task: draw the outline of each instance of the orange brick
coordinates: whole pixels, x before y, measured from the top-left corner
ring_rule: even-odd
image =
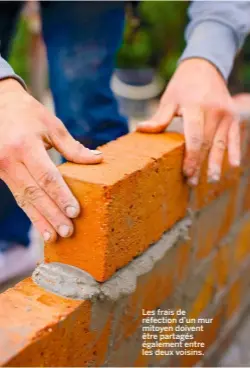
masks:
[[[250,166],[250,125],[249,121],[243,121],[241,124],[241,138],[242,156],[242,165],[245,169],[246,168]]]
[[[151,272],[150,276],[146,285],[147,289],[147,293],[144,292],[142,304],[143,308],[148,309],[154,309],[160,306],[165,300],[173,295],[175,284],[174,275],[176,260],[176,248],[171,248],[164,258],[158,264]],[[151,296],[154,295],[154,298]]]
[[[204,310],[208,307],[212,300],[215,292],[215,282],[214,273],[212,269],[211,268],[207,275],[198,294],[194,300],[188,314],[188,318],[198,318]]]
[[[148,367],[149,365],[149,360],[152,359],[152,356],[146,355],[142,355],[141,350],[140,353],[139,353],[134,365],[136,367]]]
[[[118,315],[115,315],[116,323],[114,331],[113,329],[114,341],[114,348],[118,349],[124,340],[135,333],[135,332],[140,326],[142,318],[146,318],[142,314],[142,310],[153,310],[160,306],[166,300],[170,299],[173,295],[175,285],[174,280],[174,274],[176,262],[176,247],[170,248],[170,249],[161,260],[157,262],[154,268],[147,274],[139,276],[137,280],[137,284],[135,292],[124,301],[119,302],[120,307],[118,307]]]
[[[103,330],[97,331],[91,330],[90,326],[91,316],[91,303],[88,301],[77,301],[66,299],[60,297],[46,292],[28,280],[23,281],[13,288],[0,295],[0,366],[88,366],[94,362],[95,367],[103,364],[107,351],[110,332],[110,320],[108,319]]]
[[[204,355],[182,356],[180,359],[180,367],[191,367],[198,363],[202,359],[206,352],[209,347],[216,341],[221,327],[223,322],[223,311],[221,307],[216,312],[214,319],[212,316],[206,317],[203,318],[213,318],[212,324],[203,324],[203,331],[199,331],[195,333],[193,342],[194,341],[201,343],[204,343],[204,348],[199,348],[196,350],[201,350],[203,354]]]
[[[208,183],[207,176],[207,162],[205,162],[202,168],[201,173],[200,183],[192,192],[190,207],[194,210],[198,210],[202,208],[218,197],[222,193],[228,189],[237,186],[240,178],[241,168],[231,168],[228,162],[227,156],[225,156],[222,171],[222,176],[220,181],[216,183]]]
[[[103,281],[109,278],[115,271],[128,263],[136,256],[141,253],[151,244],[159,239],[164,232],[180,219],[185,216],[188,197],[188,188],[184,181],[182,174],[182,167],[184,144],[183,138],[176,133],[168,133],[156,135],[149,135],[134,133],[123,137],[102,147],[105,159],[104,163],[92,166],[71,164],[67,163],[61,166],[60,170],[73,192],[80,201],[82,209],[82,216],[75,221],[75,235],[69,239],[61,239],[53,244],[47,244],[45,248],[45,258],[47,262],[58,262],[67,263],[85,270],[99,281]]]
[[[223,237],[229,232],[230,228],[233,223],[235,217],[236,205],[236,189],[232,188],[224,193],[218,198],[212,202],[209,206],[203,209],[198,216],[194,224],[194,239],[196,246],[196,250],[195,255],[196,259],[201,260],[207,257]]]
[[[245,268],[243,272],[240,275],[241,290],[242,294],[242,301],[244,301],[249,298],[250,284],[250,264],[248,263]]]
[[[125,304],[123,300],[119,302],[118,310],[114,315],[115,320],[117,320],[113,328],[114,344],[113,342],[114,349],[119,349],[119,348],[124,340],[125,339],[133,335],[140,326],[142,317],[142,301],[145,289],[145,286],[143,282],[138,282],[135,292],[130,296],[126,300]]]
[[[239,211],[240,213],[238,214],[242,215],[246,212],[250,211],[250,173],[248,172],[241,180],[241,187],[240,185],[241,196],[240,201],[241,201],[239,205],[240,206]]]
[[[231,245],[227,243],[219,247],[214,259],[214,266],[216,278],[219,290],[223,288],[227,285],[230,273],[230,271],[232,267],[232,254],[230,254],[231,250]]]
[[[236,236],[234,250],[234,262],[237,268],[240,264],[246,260],[246,259],[250,254],[250,219],[247,220],[242,222],[240,226],[241,226],[237,235]]]

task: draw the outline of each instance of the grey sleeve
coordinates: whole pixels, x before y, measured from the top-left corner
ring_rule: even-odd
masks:
[[[17,75],[15,73],[11,66],[0,56],[0,81],[9,78],[11,78],[16,79],[26,90],[26,86],[23,80]]]
[[[188,13],[190,18],[190,21],[186,29],[185,36],[187,45],[179,61],[196,57],[206,59],[216,66],[226,80],[227,80],[232,70],[235,56],[242,46],[246,37],[250,31],[250,1],[200,1],[196,0],[190,5]]]

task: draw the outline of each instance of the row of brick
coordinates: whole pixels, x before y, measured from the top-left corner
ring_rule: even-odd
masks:
[[[0,295],[1,310],[0,317],[0,365],[15,366],[100,366],[106,363],[110,366],[145,366],[147,357],[141,355],[141,334],[140,327],[143,308],[152,310],[158,307],[176,309],[181,308],[187,310],[189,318],[196,318],[202,315],[211,315],[211,309],[215,303],[220,305],[220,310],[223,314],[224,325],[240,307],[249,291],[250,280],[249,273],[249,263],[250,249],[249,244],[250,222],[249,217],[242,217],[233,227],[231,233],[224,238],[200,264],[193,256],[195,245],[186,239],[180,239],[167,247],[164,255],[153,265],[152,269],[137,278],[136,290],[126,296],[122,295],[118,300],[79,301],[66,299],[45,291],[28,279],[23,281],[15,287]],[[122,278],[122,272],[135,269],[134,262],[141,263],[139,258],[122,270],[118,277]],[[206,339],[210,339],[207,348],[215,339],[215,332],[211,333],[207,330]],[[213,311],[214,322],[209,328],[215,331],[217,320],[217,311]],[[142,260],[147,256],[147,252],[154,252],[154,247],[163,246],[160,242],[141,256]],[[181,366],[190,366],[191,357],[184,357],[186,362],[182,361]],[[10,318],[6,319],[6,310]],[[187,267],[180,267],[185,263]],[[199,339],[204,339],[203,334]],[[139,271],[136,265],[137,275]],[[189,256],[190,262],[186,261]],[[96,321],[101,319],[101,323]]]
[[[249,155],[249,133],[246,125],[242,123],[243,149],[243,164],[241,169],[230,169],[225,158],[222,181],[216,184],[207,184],[204,166],[200,185],[190,193],[182,175],[184,144],[183,138],[178,134],[145,135],[133,133],[103,147],[105,163],[93,167],[65,164],[60,169],[69,185],[80,201],[83,209],[82,216],[76,220],[76,233],[71,239],[62,239],[56,243],[45,247],[45,257],[48,262],[56,261],[76,266],[87,271],[97,280],[103,282],[103,288],[111,288],[116,277],[121,278],[124,272],[136,273],[136,288],[126,295],[122,294],[118,300],[101,299],[87,300],[71,300],[50,293],[33,283],[32,279],[26,279],[15,287],[0,295],[0,364],[6,366],[123,366],[143,366],[156,363],[141,355],[140,340],[141,310],[161,307],[186,309],[189,316],[212,314],[215,322],[209,327],[211,331],[199,339],[211,339],[206,346],[212,345],[218,333],[239,309],[249,290],[248,268],[250,224],[248,212],[250,208],[248,159]],[[157,249],[165,249],[147,271],[140,274],[139,270],[150,251],[153,258]],[[173,228],[178,221],[185,218],[188,206],[191,210],[192,226],[184,237],[179,223]],[[174,364],[190,366],[186,358]],[[162,237],[165,230],[172,230]],[[213,305],[220,306],[213,311]],[[166,363],[156,360],[160,365]],[[142,253],[141,257],[133,259]],[[173,238],[176,231],[178,236]]]
[[[222,193],[229,188],[236,193],[242,169],[231,169],[225,157],[222,180],[218,183],[208,183],[206,173],[206,163],[203,167],[200,185],[190,193],[182,174],[182,167],[184,151],[183,135],[172,132],[156,135],[132,133],[102,147],[105,160],[102,164],[94,166],[87,166],[68,163],[62,165],[60,169],[65,179],[72,190],[79,199],[83,209],[82,214],[75,222],[76,231],[74,236],[69,239],[61,239],[53,244],[47,244],[45,248],[45,262],[63,262],[81,268],[88,272],[98,281],[103,282],[112,276],[116,270],[122,268],[160,238],[164,232],[172,227],[176,222],[185,217],[188,208],[198,210],[207,205]],[[244,144],[248,141],[248,131],[242,123],[243,155],[243,163],[247,162],[248,152]]]

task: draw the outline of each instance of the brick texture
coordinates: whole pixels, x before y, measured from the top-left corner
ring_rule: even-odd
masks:
[[[185,216],[188,198],[188,190],[181,173],[184,146],[182,137],[175,133],[164,134],[156,136],[133,133],[108,144],[102,148],[105,159],[104,163],[94,166],[67,164],[61,165],[61,171],[65,179],[82,204],[82,216],[75,221],[76,230],[74,236],[69,239],[61,239],[54,244],[45,245],[45,258],[47,262],[60,261],[84,269],[99,281],[103,281],[110,277],[118,269],[125,265],[159,239],[164,232]]]

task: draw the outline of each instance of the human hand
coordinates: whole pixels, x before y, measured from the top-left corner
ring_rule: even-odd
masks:
[[[225,82],[220,74],[214,66],[206,60],[200,59],[190,59],[182,62],[178,67],[168,85],[155,114],[150,120],[138,124],[137,131],[148,133],[159,133],[164,131],[175,115],[183,117],[183,124],[186,146],[186,150],[183,167],[183,171],[191,185],[198,185],[201,166],[204,160],[208,155],[208,180],[212,182],[220,180],[221,170],[225,150],[228,149],[229,163],[233,166],[240,166],[240,137],[239,118],[235,111],[234,101],[230,95]]]
[[[25,212],[42,235],[45,241],[54,241],[58,234],[63,237],[67,237],[73,234],[73,224],[71,220],[80,214],[80,206],[63,179],[59,171],[51,160],[46,150],[54,147],[69,161],[81,164],[96,164],[102,161],[102,152],[87,149],[70,135],[61,121],[52,114],[48,110],[25,91],[18,81],[8,79],[0,82],[0,178],[6,183],[13,194],[18,204]]]

